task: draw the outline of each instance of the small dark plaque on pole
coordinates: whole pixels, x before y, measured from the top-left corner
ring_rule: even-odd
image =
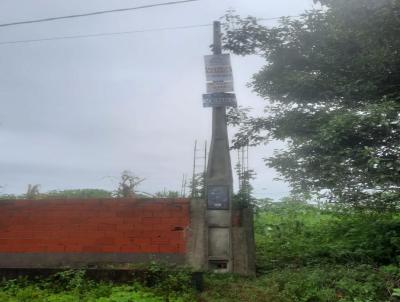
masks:
[[[209,209],[229,210],[229,190],[228,186],[208,186],[207,196],[208,208]]]

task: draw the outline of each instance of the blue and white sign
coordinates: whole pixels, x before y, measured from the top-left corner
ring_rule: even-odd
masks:
[[[223,106],[232,107],[237,107],[236,95],[233,93],[213,93],[211,94],[203,94],[203,107],[225,107]]]

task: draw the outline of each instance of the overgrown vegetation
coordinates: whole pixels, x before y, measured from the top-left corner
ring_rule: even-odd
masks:
[[[25,278],[3,281],[0,288],[0,301],[3,302],[107,302],[176,302],[193,301],[194,297],[194,293],[190,286],[190,273],[184,269],[180,269],[170,266],[157,264],[153,263],[148,266],[145,273],[141,273],[140,282],[133,282],[129,284],[114,284],[111,282],[97,282],[90,280],[85,276],[86,270],[68,270],[57,273],[48,278],[37,279],[32,281]]]
[[[259,266],[260,270],[267,271],[289,265],[294,266],[299,266],[319,264],[349,264],[360,263],[378,266],[398,263],[400,252],[400,218],[397,214],[389,213],[361,212],[338,208],[329,209],[319,209],[318,207],[290,200],[288,202],[280,203],[272,203],[265,207],[264,211],[258,213],[255,226]]]
[[[109,198],[113,197],[112,192],[106,190],[100,189],[67,189],[65,190],[53,190],[43,193],[39,193],[37,190],[34,195],[30,194],[14,195],[4,194],[0,194],[0,200],[5,199],[44,199],[51,198],[55,199],[60,198]],[[28,191],[29,194],[29,188]]]

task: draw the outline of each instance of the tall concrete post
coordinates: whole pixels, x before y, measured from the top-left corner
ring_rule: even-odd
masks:
[[[229,148],[229,143],[227,127],[226,110],[226,106],[212,107],[212,135],[206,177],[207,218],[208,234],[208,268],[214,270],[224,272],[233,272],[232,249],[232,224],[231,226],[232,206],[231,202],[233,191],[233,184],[232,169]],[[217,20],[214,24],[214,33],[213,54],[217,55],[221,54],[221,24]]]

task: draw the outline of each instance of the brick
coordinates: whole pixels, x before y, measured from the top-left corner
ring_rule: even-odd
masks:
[[[98,252],[102,252],[102,248],[101,245],[85,245],[87,246],[82,246],[81,251],[84,252],[91,252],[93,253]]]
[[[173,215],[173,211],[172,211],[165,209],[161,210],[163,211],[159,211],[153,212],[154,217],[162,218],[162,217],[166,218],[164,217],[172,217]]]
[[[161,200],[135,199],[95,199],[91,200],[69,199],[45,200],[17,200],[6,206],[2,206],[0,213],[0,252],[94,252],[135,252],[152,253],[173,251],[184,252],[185,244],[185,230],[189,223],[189,201],[185,199],[165,199]]]
[[[123,245],[120,247],[120,251],[122,252],[139,253],[142,251],[140,245],[132,244],[128,245]]]
[[[23,225],[27,225],[29,221],[30,223],[30,218],[27,216],[16,216],[12,218],[11,221],[12,224]]]
[[[65,252],[72,252],[76,253],[77,252],[81,252],[82,250],[82,245],[76,245],[70,244],[66,244],[65,247]]]
[[[89,223],[97,224],[97,225],[101,223],[108,224],[119,224],[121,222],[120,219],[116,218],[103,218],[99,219],[98,217],[92,217],[88,220],[89,221],[84,223],[86,223],[91,222]]]
[[[119,225],[115,224],[105,223],[101,223],[97,225],[97,230],[102,231],[115,231]]]
[[[140,215],[143,218],[141,219],[148,218],[152,218],[154,216],[153,213],[155,211],[149,210],[145,210],[141,212]]]
[[[155,212],[159,212],[164,210],[165,208],[165,206],[161,203],[150,203],[146,204],[144,208],[146,211]]]
[[[120,246],[118,245],[102,245],[102,252],[111,253],[119,252],[120,250]]]
[[[115,244],[115,239],[111,237],[101,237],[103,238],[99,238],[95,240],[96,245],[97,244],[106,245],[110,245]]]
[[[26,224],[20,225],[13,224],[12,222],[8,222],[9,224],[9,231],[28,231],[26,230],[32,231],[32,227],[40,223],[37,222],[32,224],[30,228],[28,228]]]
[[[147,223],[145,224],[141,223],[143,224],[137,225],[135,226],[135,230],[139,230],[143,232],[150,231],[154,230],[153,229],[153,225],[155,224],[151,223]]]
[[[159,247],[159,252],[162,253],[177,253],[179,252],[179,248],[178,244],[160,244]]]
[[[186,253],[186,245],[184,244],[179,244],[178,247],[178,253],[183,253],[181,254]]]
[[[32,238],[35,239],[40,239],[45,238],[48,240],[59,240],[62,238],[67,238],[68,232],[60,230],[55,230],[53,231],[45,231],[33,232]]]
[[[70,224],[81,224],[86,223],[84,222],[88,219],[85,217],[72,217],[74,216],[68,218],[69,225]]]
[[[0,232],[5,231],[7,231],[10,227],[10,225],[12,225],[9,221],[9,224],[6,223],[5,219],[1,219],[0,217],[0,220],[2,220],[2,223],[0,223]],[[1,200],[0,202],[1,204]]]
[[[37,223],[38,224],[33,223],[29,226],[25,225],[24,226],[25,229],[29,227],[29,230],[35,232],[40,232],[53,231],[60,230],[62,226],[60,225],[55,224],[53,225],[45,225]]]
[[[168,238],[170,242],[179,243],[184,241],[185,237],[183,232],[169,232],[166,236],[166,238]]]
[[[147,238],[152,238],[160,235],[161,233],[158,231],[152,230],[153,229],[149,230],[146,230],[142,231],[142,237]]]
[[[167,231],[171,229],[171,228],[168,224],[156,223],[152,225],[152,230],[159,231]]]
[[[141,220],[140,216],[133,216],[135,217],[123,218],[121,222],[121,219],[118,220],[118,224],[122,224],[120,223],[127,224],[135,225],[139,224],[139,225],[141,224]]]
[[[121,218],[126,218],[138,216],[141,216],[141,211],[139,210],[130,211],[132,210],[127,211],[123,210],[122,210],[116,212],[116,217]]]
[[[44,240],[36,239],[30,239],[26,238],[26,239],[17,238],[13,238],[12,240],[11,238],[13,244],[20,245],[18,244],[25,245],[33,245],[46,242]]]
[[[141,252],[146,253],[159,253],[159,245],[151,244],[144,244],[140,245],[140,248]]]
[[[134,229],[134,230],[123,232],[123,236],[126,237],[139,237],[143,236],[147,237],[147,231],[145,231],[138,229]]]
[[[156,244],[169,244],[170,242],[171,241],[167,238],[152,238],[151,241],[151,243]]]
[[[174,213],[178,213],[183,211],[183,206],[178,204],[170,204],[167,206],[170,211]]]
[[[141,245],[142,244],[151,244],[151,239],[149,238],[133,238],[129,240],[131,241],[131,242],[135,244]]]
[[[0,238],[5,239],[30,239],[34,238],[35,233],[34,232],[24,231],[10,231],[8,232],[0,232]]]
[[[141,221],[143,225],[150,224],[150,225],[157,224],[161,223],[161,218],[151,217],[143,217],[142,216]]]
[[[13,200],[3,200],[0,202],[0,206],[1,208],[5,207],[9,207],[14,205],[17,203]]]
[[[161,223],[166,225],[173,226],[184,226],[188,224],[186,220],[184,219],[174,217],[172,218],[161,218]]]
[[[65,250],[65,246],[62,244],[44,244],[46,245],[42,245],[45,247],[45,251],[48,252],[64,252]],[[41,248],[39,248],[35,251],[41,251]]]
[[[115,245],[121,245],[128,244],[132,243],[132,240],[134,239],[127,237],[114,237],[115,243]]]
[[[117,232],[121,232],[130,231],[135,229],[135,226],[133,224],[127,223],[121,223],[117,225],[116,226],[116,230]]]

